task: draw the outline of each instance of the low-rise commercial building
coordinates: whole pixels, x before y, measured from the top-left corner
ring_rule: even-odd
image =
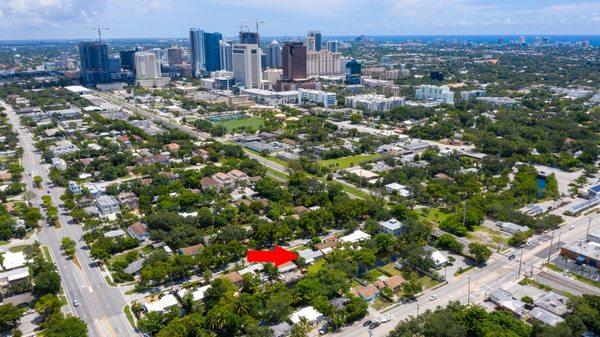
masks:
[[[346,97],[345,105],[354,108],[362,109],[360,108],[367,109],[373,111],[388,111],[393,108],[406,104],[404,98],[398,97],[387,97],[383,95],[371,94],[367,94],[365,95],[352,96]]]

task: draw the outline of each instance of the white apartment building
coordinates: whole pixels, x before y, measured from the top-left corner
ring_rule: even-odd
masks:
[[[328,51],[329,50],[323,50],[319,51],[311,51],[307,52],[307,76],[333,75],[337,75],[344,74],[345,70],[343,59],[340,53]]]
[[[136,79],[140,80],[143,79],[152,79],[161,77],[161,73],[160,64],[157,58],[155,53],[149,52],[136,52],[134,60],[135,64],[136,74]]]
[[[262,78],[261,63],[260,48],[255,44],[234,44],[232,52],[233,53],[232,62],[235,82],[243,85],[248,89],[253,88],[258,89],[260,86]]]
[[[230,44],[226,42],[222,41],[220,41],[220,62],[221,68],[222,70],[231,71],[233,70],[232,60],[232,56],[233,46]]]
[[[262,75],[264,80],[268,81],[269,82],[273,85],[283,78],[283,71],[282,69],[268,68],[263,71]]]
[[[337,101],[335,93],[317,90],[303,89],[298,89],[298,103],[301,104],[307,102],[319,104],[323,104],[324,107],[328,107],[337,105]]]
[[[401,97],[392,97],[388,98],[384,95],[370,94],[361,95],[346,97],[345,105],[349,107],[362,109],[361,108],[367,109],[373,111],[387,111],[391,109],[405,104],[405,99]]]
[[[239,94],[248,96],[251,100],[257,103],[272,106],[276,106],[284,104],[296,104],[298,101],[298,91],[287,91],[277,92],[260,89],[242,89]]]
[[[448,104],[454,104],[454,92],[452,92],[448,86],[423,85],[415,90],[415,96],[417,100],[426,100],[441,101]]]

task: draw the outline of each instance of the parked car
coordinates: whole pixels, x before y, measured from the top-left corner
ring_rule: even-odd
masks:
[[[384,315],[379,317],[378,316],[377,321],[380,323],[384,323],[388,322],[392,320],[392,316],[388,315]]]
[[[374,322],[372,320],[368,320],[364,322],[363,325],[365,327],[370,325]]]
[[[433,301],[437,299],[439,297],[436,295],[431,295],[429,298],[430,301]]]
[[[510,260],[514,260],[516,256],[513,254],[509,256],[508,259]]]
[[[376,328],[382,323],[377,322],[373,322],[373,323],[369,325],[369,329],[371,329],[371,330]]]

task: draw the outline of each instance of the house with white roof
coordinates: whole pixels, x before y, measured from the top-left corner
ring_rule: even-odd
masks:
[[[355,230],[354,232],[348,235],[344,236],[339,239],[340,242],[345,243],[352,243],[361,242],[370,239],[371,237],[370,235],[360,230]]]
[[[309,323],[314,323],[318,321],[319,319],[323,317],[323,314],[318,311],[313,307],[312,306],[308,306],[298,310],[290,315],[290,321],[294,324],[298,324],[301,320],[301,318],[305,318]]]
[[[174,295],[169,294],[164,296],[158,300],[153,302],[143,304],[144,308],[147,312],[154,312],[165,313],[170,309],[174,307],[179,307],[179,303]]]
[[[380,229],[385,233],[395,235],[400,235],[402,232],[403,223],[401,222],[394,218],[391,219],[386,221],[384,221],[380,222]]]
[[[407,197],[411,194],[410,193],[405,185],[403,185],[396,183],[392,183],[385,185],[386,192],[389,194],[395,194],[399,195],[403,197]]]

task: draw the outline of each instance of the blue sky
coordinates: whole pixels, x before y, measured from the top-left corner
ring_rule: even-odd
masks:
[[[600,0],[573,0],[569,1],[547,0],[343,0],[0,0],[0,39],[77,38],[93,38],[95,33],[88,28],[97,25],[110,27],[110,31],[104,34],[108,38],[145,37],[186,37],[189,27],[199,27],[209,31],[220,31],[226,36],[234,36],[241,25],[249,25],[257,19],[265,22],[261,27],[261,33],[268,36],[279,35],[295,36],[304,34],[308,30],[320,29],[324,35],[428,35],[513,34],[600,34]]]

